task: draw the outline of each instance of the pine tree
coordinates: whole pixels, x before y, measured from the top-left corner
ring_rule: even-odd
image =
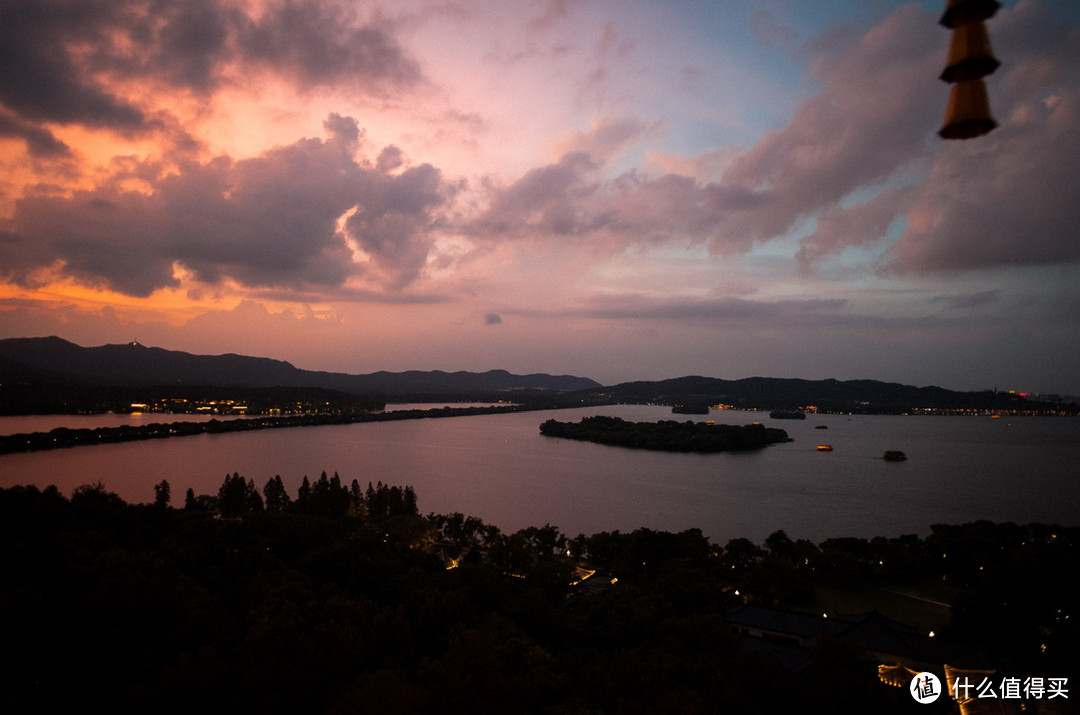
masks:
[[[266,511],[271,512],[281,512],[288,508],[291,500],[282,482],[280,475],[277,475],[269,480],[264,487],[263,493]]]
[[[312,491],[312,487],[307,476],[305,475],[298,490],[298,496],[296,502],[296,507],[301,513],[305,513],[309,510]]]
[[[246,510],[247,502],[247,482],[236,472],[231,475],[226,475],[225,479],[218,492],[218,505],[221,518],[231,519],[241,517]]]
[[[161,480],[163,481],[154,486],[155,497],[154,504],[157,507],[164,508],[168,507],[171,500],[171,488],[167,480]]]

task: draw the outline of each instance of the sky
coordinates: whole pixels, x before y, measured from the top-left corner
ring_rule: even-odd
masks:
[[[954,389],[1080,394],[1080,10],[1073,0],[1007,1],[986,24],[1000,68],[985,80],[998,129],[976,140],[940,140],[949,88],[942,80],[950,32],[937,23],[945,2],[757,0],[394,0],[5,0],[0,6],[0,338],[56,335],[86,346],[133,342],[202,354],[238,353],[288,360],[300,368],[347,372],[500,369],[586,376],[607,384],[684,376],[873,379]]]

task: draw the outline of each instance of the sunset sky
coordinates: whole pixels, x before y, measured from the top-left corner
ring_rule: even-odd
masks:
[[[0,338],[56,335],[86,346],[129,341],[203,354],[234,352],[288,360],[300,368],[358,373],[415,369],[570,373],[609,383],[689,375],[872,379],[951,388],[1080,393],[1080,6],[1073,0],[1008,1],[987,25],[1001,68],[986,81],[998,130],[976,140],[939,139],[949,87],[940,80],[950,33],[936,23],[945,3],[885,0],[529,0],[185,0],[5,0],[0,5]]]

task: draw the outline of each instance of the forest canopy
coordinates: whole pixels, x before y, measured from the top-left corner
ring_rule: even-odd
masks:
[[[825,642],[807,653],[809,669],[796,673],[747,645],[726,623],[725,614],[745,604],[813,612],[823,590],[860,590],[946,579],[955,593],[950,627],[939,635],[1041,674],[1076,672],[1077,632],[1063,613],[1076,613],[1077,585],[1058,576],[1079,567],[1076,529],[982,522],[933,526],[929,536],[830,539],[817,545],[776,531],[762,545],[740,538],[718,546],[695,528],[677,533],[641,529],[569,537],[550,524],[507,533],[473,516],[421,514],[412,487],[360,483],[324,473],[289,494],[279,476],[261,486],[236,473],[226,476],[216,494],[186,493],[178,509],[167,481],[153,486],[153,503],[128,504],[100,484],[84,485],[65,498],[56,488],[17,487],[0,490],[0,545],[6,577],[0,581],[0,631],[6,635],[0,671],[0,707],[6,712],[47,712],[95,704],[146,712],[647,712],[898,711],[906,694],[877,682],[876,660],[851,642]]]

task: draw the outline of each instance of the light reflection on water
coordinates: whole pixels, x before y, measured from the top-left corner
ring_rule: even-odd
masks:
[[[932,523],[976,520],[1079,523],[1080,485],[1075,467],[1080,461],[1080,418],[915,417],[811,415],[805,421],[771,420],[766,413],[726,411],[704,416],[672,415],[666,407],[624,405],[549,412],[530,412],[207,435],[0,456],[0,484],[56,484],[66,495],[79,484],[100,481],[130,502],[153,500],[152,484],[168,479],[177,506],[190,486],[197,493],[215,493],[225,475],[236,471],[260,485],[279,473],[293,495],[303,476],[337,471],[343,479],[414,486],[423,512],[464,512],[509,531],[550,522],[570,535],[645,527],[675,531],[697,527],[717,543],[743,535],[759,542],[775,529],[785,529],[793,539],[926,533]],[[546,419],[575,420],[589,414],[607,414],[633,420],[690,419],[736,424],[758,421],[787,430],[796,441],[752,453],[700,455],[632,450],[540,436],[537,426]],[[885,449],[903,449],[909,460],[896,464],[880,459]],[[834,452],[818,452],[818,443],[832,444]]]

